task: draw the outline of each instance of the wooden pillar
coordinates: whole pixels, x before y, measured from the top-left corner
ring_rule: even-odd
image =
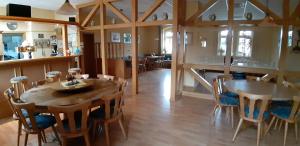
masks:
[[[227,42],[226,52],[225,63],[224,74],[228,74],[230,73],[231,59],[232,53],[231,55],[231,50],[232,50],[234,46],[233,47],[234,42],[232,41],[234,41],[233,36],[234,38],[234,28],[233,24],[234,14],[234,0],[227,0],[228,6],[228,27],[229,25],[228,29]]]
[[[68,46],[68,25],[67,24],[63,24],[62,30],[62,34],[63,48],[64,55],[66,56],[69,54],[67,54],[69,49]]]
[[[100,29],[101,45],[100,43],[101,47],[101,54],[102,70],[102,74],[106,75],[107,73],[108,75],[107,59],[107,55],[105,46],[106,40],[104,25],[105,25],[106,13],[106,8],[103,2],[103,0],[99,0],[100,4]]]
[[[185,50],[186,52],[185,40],[184,35],[185,37],[185,31],[184,26],[182,26],[179,28],[180,34],[180,48],[178,52],[178,64],[180,64],[181,65],[180,68],[179,80],[178,87],[179,93],[182,93],[184,85],[184,69],[182,65],[186,62],[185,61]]]
[[[283,0],[283,18],[286,23],[283,24],[282,29],[282,37],[281,48],[279,60],[278,65],[278,70],[279,68],[277,83],[280,84],[282,83],[284,77],[284,73],[286,64],[286,60],[288,51],[288,37],[289,27],[288,23],[289,19],[289,0],[285,0],[284,2]]]
[[[137,19],[138,7],[137,9],[138,4],[137,0],[131,0],[131,4],[132,10],[131,14],[132,26],[131,30],[132,40],[132,45],[131,43],[132,51],[132,94],[135,95],[138,93],[138,50],[137,45],[138,47],[137,40],[137,36],[138,38],[137,32],[138,30],[136,24]]]
[[[172,46],[172,56],[171,73],[171,94],[170,101],[174,102],[176,100],[178,75],[178,64],[177,60],[178,52],[178,34],[177,36],[178,30],[178,6],[179,0],[174,0],[173,3],[173,25],[172,29],[173,33]]]

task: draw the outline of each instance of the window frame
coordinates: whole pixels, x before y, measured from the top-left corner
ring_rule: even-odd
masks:
[[[218,43],[217,52],[217,56],[226,56],[227,44],[227,39],[229,31],[228,29],[223,29],[219,31],[218,34]],[[224,38],[225,38],[226,46],[226,47],[223,53],[221,55],[220,51],[222,50],[220,46],[221,46],[221,39]],[[222,37],[222,33],[223,31],[227,31],[227,34],[223,36]]]
[[[253,50],[254,32],[253,30],[249,30],[243,29],[244,30],[239,30],[237,35],[238,37],[237,36],[237,41],[236,48],[234,54],[235,57],[242,57],[251,58],[252,56]],[[250,39],[251,43],[250,50],[250,54],[249,56],[243,55],[241,55],[237,52],[239,51],[240,39]],[[246,31],[250,31],[251,33],[251,35],[246,35],[244,34],[240,35],[241,32],[245,32]]]

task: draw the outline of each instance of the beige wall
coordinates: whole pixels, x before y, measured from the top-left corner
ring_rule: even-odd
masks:
[[[146,54],[151,54],[152,52],[159,53],[160,53],[160,33],[159,29],[161,29],[157,26],[153,27],[145,27],[139,28],[138,33],[139,37],[138,42],[138,50],[139,56],[143,56]],[[126,33],[131,33],[131,29],[127,28],[129,29],[119,29],[107,30],[106,32],[107,40],[108,38],[107,42],[111,42],[111,34],[112,32],[116,32],[120,33],[121,38],[121,42],[125,42],[123,40],[123,34]],[[131,44],[125,44],[125,56],[131,56]],[[100,42],[100,31],[94,31],[95,37],[95,42]]]

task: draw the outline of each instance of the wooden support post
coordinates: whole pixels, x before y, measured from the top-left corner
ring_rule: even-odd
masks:
[[[131,14],[132,26],[131,30],[132,40],[131,48],[132,46],[132,94],[134,95],[138,94],[138,51],[137,36],[138,38],[137,32],[138,30],[136,25],[138,9],[138,4],[137,0],[131,0],[131,5],[132,9]]]
[[[228,24],[229,26],[227,38],[227,43],[226,52],[225,63],[224,74],[228,74],[230,73],[231,59],[232,54],[231,53],[232,48],[233,50],[234,38],[233,40],[234,32],[233,20],[234,16],[234,0],[227,0],[228,10]]]
[[[106,14],[106,10],[105,6],[103,2],[103,0],[99,0],[100,4],[100,29],[101,45],[100,43],[101,47],[101,54],[102,70],[102,74],[106,75],[107,73],[108,75],[107,59],[106,46],[105,48],[106,39],[104,26],[105,24]]]
[[[186,51],[184,38],[185,34],[185,30],[183,26],[179,29],[180,31],[180,48],[178,52],[178,62],[180,65],[183,65],[185,62],[185,49]],[[178,87],[179,93],[182,93],[184,86],[184,68],[181,66],[180,69],[179,80]]]
[[[171,94],[170,101],[175,102],[176,99],[178,79],[177,74],[178,76],[178,64],[177,60],[178,46],[178,34],[177,36],[178,30],[178,7],[179,0],[174,0],[173,3],[173,24],[172,29],[173,33],[172,46],[173,47],[172,52],[172,56],[171,73]]]
[[[284,79],[284,73],[286,64],[286,60],[288,51],[288,35],[289,27],[288,23],[286,24],[284,24],[282,28],[282,35],[281,50],[279,60],[278,67],[279,69],[277,83],[280,84],[281,84]],[[283,18],[285,21],[289,21],[289,0],[285,0],[284,2],[283,0]]]
[[[69,50],[68,45],[68,25],[67,24],[63,24],[62,30],[62,34],[63,48],[64,55],[67,56],[69,51],[67,50]]]

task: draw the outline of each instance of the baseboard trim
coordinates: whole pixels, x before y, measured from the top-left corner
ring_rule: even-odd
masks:
[[[213,100],[214,100],[214,97],[210,94],[206,94],[194,92],[188,91],[182,91],[182,94],[183,96],[187,96],[200,99]]]

